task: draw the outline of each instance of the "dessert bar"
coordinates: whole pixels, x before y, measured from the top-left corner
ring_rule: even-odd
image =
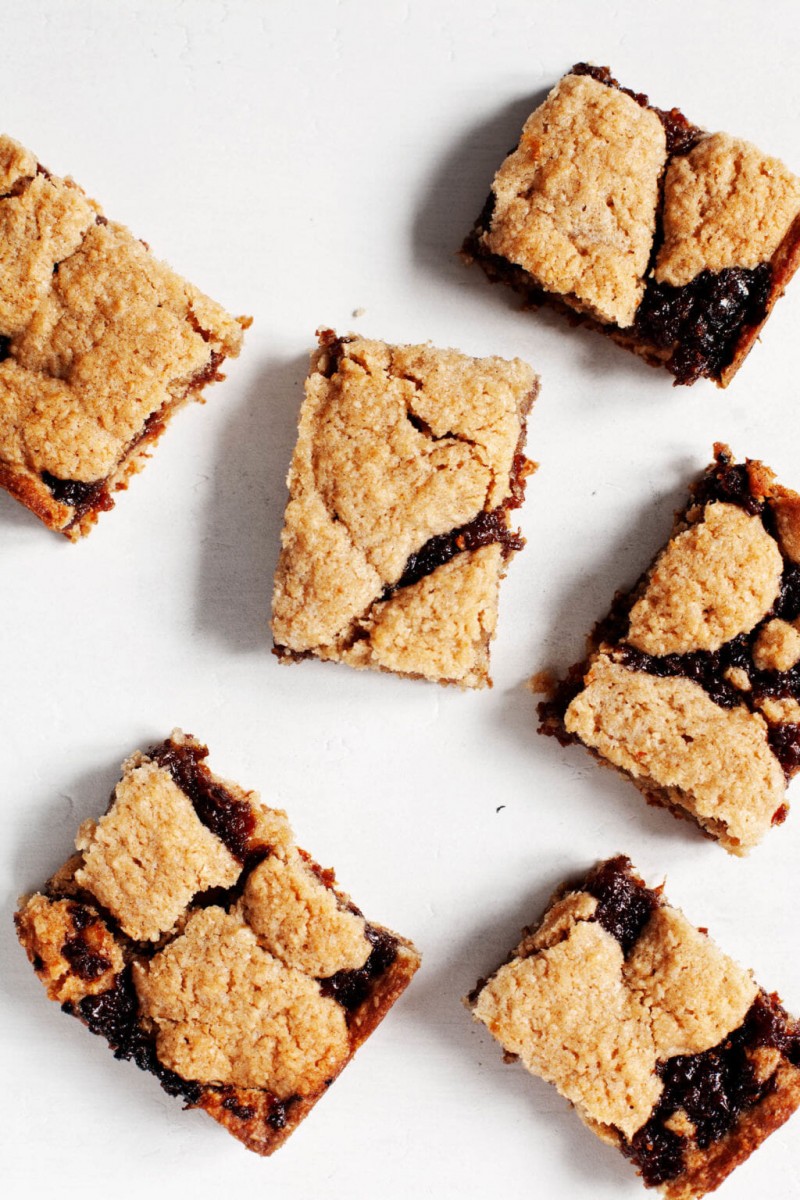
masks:
[[[800,1106],[800,1027],[782,1008],[778,997],[761,989],[753,979],[655,890],[648,889],[623,856],[599,864],[578,885],[559,889],[538,926],[528,932],[505,965],[479,984],[467,1001],[475,1018],[484,1024],[509,1056],[558,1088],[593,1132],[632,1160],[647,1186],[658,1186],[667,1200],[691,1200],[713,1190]]]
[[[771,470],[756,460],[736,464],[728,447],[717,443],[714,461],[692,490],[688,507],[677,518],[671,540],[631,591],[617,593],[608,617],[599,623],[589,638],[587,659],[576,666],[540,708],[541,732],[587,746],[601,761],[625,773],[650,801],[689,817],[733,854],[744,854],[787,815],[786,784],[800,770],[800,495],[778,484]]]
[[[224,358],[238,355],[248,319],[236,319],[161,262],[123,226],[107,220],[100,207],[71,180],[50,175],[30,152],[8,137],[0,136],[0,239],[5,249],[0,271],[0,484],[46,524],[74,541],[90,531],[100,513],[113,507],[113,496],[141,466],[176,409],[199,395],[206,384],[218,379]]]
[[[724,388],[733,378],[800,262],[800,180],[780,162],[744,140],[721,133],[709,133],[690,123],[677,108],[665,111],[650,105],[647,97],[620,86],[607,68],[580,63],[569,72],[528,119],[518,144],[498,170],[486,204],[463,248],[467,260],[478,260],[491,280],[509,283],[534,307],[548,301],[654,364],[666,367],[682,385],[706,376]]]
[[[287,1139],[394,1004],[420,965],[413,944],[366,918],[335,885],[334,872],[320,868],[294,841],[285,813],[262,806],[255,794],[214,776],[205,765],[207,747],[176,730],[165,743],[128,759],[105,816],[80,826],[75,853],[41,891],[22,901],[15,917],[18,935],[49,997],[108,1042],[115,1055],[153,1073],[167,1092],[208,1113],[251,1150],[268,1156]]]
[[[538,380],[526,363],[495,358],[473,359],[455,351],[422,346],[396,346],[322,329],[307,381],[297,443],[288,479],[289,492],[274,590],[272,627],[276,654],[286,662],[311,656],[474,688],[489,685],[489,643],[495,632],[499,584],[510,558],[525,543],[511,527],[510,512],[521,504],[530,464],[523,455],[526,417],[538,390]]]

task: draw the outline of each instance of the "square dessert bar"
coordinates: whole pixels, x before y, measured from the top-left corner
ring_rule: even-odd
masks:
[[[648,889],[623,856],[599,864],[580,884],[559,889],[537,927],[529,931],[506,964],[478,985],[467,1001],[475,1018],[484,1024],[509,1055],[558,1088],[593,1132],[632,1160],[647,1186],[659,1186],[667,1200],[691,1200],[713,1190],[800,1106],[800,1026],[786,1014],[775,994],[767,994],[701,930],[663,900],[661,889]]]
[[[743,855],[787,815],[786,784],[800,770],[800,495],[777,484],[772,472],[757,460],[735,464],[729,448],[717,443],[714,462],[692,489],[688,508],[678,515],[671,540],[631,591],[616,594],[609,617],[599,623],[589,638],[587,659],[575,667],[540,708],[541,732],[587,746],[600,760],[627,775],[649,801],[691,818],[730,852]]]
[[[737,371],[800,262],[800,179],[750,143],[723,133],[708,133],[689,123],[677,109],[664,111],[649,105],[647,97],[621,87],[606,68],[580,63],[564,77],[525,124],[519,143],[497,171],[487,202],[463,248],[467,260],[477,259],[491,280],[508,282],[534,307],[548,301],[674,375],[676,383],[691,384],[704,375],[724,388]]]
[[[90,531],[100,513],[113,507],[113,497],[141,467],[175,410],[216,379],[225,357],[238,355],[249,319],[236,319],[160,262],[123,226],[106,220],[99,206],[72,181],[49,174],[30,152],[8,137],[0,136],[0,240],[5,248],[0,268],[0,484],[52,529],[75,541]]]
[[[128,759],[105,816],[81,825],[74,854],[40,892],[24,900],[15,916],[18,936],[49,996],[108,1042],[115,1055],[153,1073],[167,1092],[208,1113],[253,1152],[268,1156],[287,1139],[394,1004],[420,965],[414,945],[365,917],[335,885],[334,872],[321,868],[294,842],[285,813],[262,806],[255,794],[214,776],[205,765],[206,747],[177,730],[162,745]]]
[[[426,346],[396,346],[321,329],[311,365],[288,482],[289,494],[274,589],[272,627],[276,654],[286,662],[310,656],[463,686],[489,686],[489,643],[496,629],[499,583],[512,556],[525,542],[511,527],[510,511],[522,503],[526,477],[532,468],[522,453],[527,414],[538,391],[538,378],[521,360],[473,359],[455,351]]]

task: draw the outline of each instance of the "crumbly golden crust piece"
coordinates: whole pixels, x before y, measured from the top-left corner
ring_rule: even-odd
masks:
[[[134,980],[143,1019],[155,1023],[158,1059],[184,1078],[265,1089],[280,1097],[315,1094],[342,1069],[350,1051],[344,1009],[333,999],[322,995],[315,978],[292,968],[262,948],[252,928],[241,919],[215,906],[192,914],[180,936],[148,962],[134,962]]]
[[[681,385],[706,377],[725,388],[742,364],[774,306],[800,264],[800,180],[781,163],[746,142],[723,133],[707,134],[674,108],[667,111],[652,106],[646,96],[622,87],[606,68],[580,62],[568,73],[527,121],[518,144],[497,172],[487,201],[462,249],[467,261],[479,261],[491,280],[510,284],[532,308],[547,302],[607,335],[654,366],[666,367]]]
[[[687,678],[658,676],[635,671],[603,654],[597,657],[584,678],[584,687],[565,712],[565,729],[648,790],[662,791],[672,803],[685,809],[729,851],[741,854],[759,843],[784,799],[785,779],[778,761],[770,747],[766,720],[743,705],[726,709],[713,701],[700,685]]]
[[[717,444],[715,461],[694,489],[688,508],[678,516],[672,538],[634,588],[617,596],[608,618],[599,624],[590,640],[588,660],[575,666],[552,698],[540,705],[541,731],[585,745],[604,763],[623,771],[649,799],[693,820],[733,854],[744,854],[787,815],[786,784],[800,766],[800,686],[793,671],[800,658],[800,578],[793,556],[795,494],[777,484],[771,471],[758,461],[735,464],[729,448]]]
[[[800,210],[800,180],[777,159],[763,154],[756,146],[721,132],[702,139],[687,155],[671,160],[664,182],[663,239],[653,272],[656,281],[678,287],[688,284],[703,270],[720,271],[735,267],[752,269],[771,259]]]
[[[494,179],[495,211],[485,248],[525,269],[543,289],[565,296],[567,302],[594,315],[598,320],[626,327],[632,323],[642,295],[656,227],[659,180],[667,158],[665,131],[657,115],[617,89],[611,89],[588,76],[566,75],[526,123],[518,147],[504,162]]]
[[[218,376],[223,359],[238,354],[247,320],[234,318],[158,260],[123,226],[109,222],[74,182],[47,174],[29,153],[8,138],[0,137],[0,166],[7,178],[0,200],[0,232],[5,250],[0,272],[0,482],[51,527],[75,539],[89,531],[99,512],[113,506],[111,495],[140,466],[145,450],[158,438],[173,411]]]
[[[752,978],[656,892],[646,888],[624,857],[599,864],[577,889],[558,893],[538,928],[528,933],[506,964],[479,985],[467,1001],[476,1019],[530,1071],[555,1084],[590,1128],[633,1160],[648,1185],[657,1186],[671,1199],[699,1197],[712,1189],[800,1104],[800,1031],[775,998],[761,991]]]
[[[102,918],[92,909],[68,899],[52,901],[36,893],[26,903],[17,917],[18,933],[31,958],[37,965],[37,973],[44,984],[49,998],[61,1004],[73,1003],[89,995],[97,995],[110,989],[124,965],[122,950]]]
[[[776,619],[761,627],[753,648],[753,662],[760,671],[786,672],[793,668],[800,659],[800,632],[795,624]]]
[[[713,651],[741,634],[750,632],[771,609],[778,595],[784,562],[775,539],[769,535],[758,515],[752,515],[733,504],[717,503],[705,507],[702,518],[672,539],[652,569],[644,593],[631,610],[627,641],[638,649],[653,655],[681,654],[701,650]]]
[[[243,896],[243,910],[248,924],[258,936],[259,943],[288,965],[317,978],[329,977],[340,970],[357,970],[364,966],[373,948],[366,935],[366,923],[361,915],[341,907],[334,892],[310,869],[296,849],[292,848],[286,855],[272,854],[249,874]]]
[[[528,466],[521,453],[526,416],[537,390],[537,378],[521,360],[476,359],[426,346],[394,346],[353,336],[340,339],[322,330],[319,351],[313,356],[288,483],[290,492],[274,589],[272,627],[277,654],[287,660],[308,655],[469,686],[488,684],[488,645],[495,628],[498,586],[509,556],[522,542],[510,529],[509,510],[520,503]]]
[[[413,944],[366,920],[335,884],[334,872],[322,870],[295,844],[284,813],[261,806],[256,795],[212,775],[204,763],[206,747],[178,730],[162,745],[129,758],[106,815],[80,829],[77,853],[52,877],[44,891],[22,901],[15,918],[19,937],[50,996],[108,1040],[118,1057],[131,1058],[155,1074],[168,1092],[204,1109],[254,1152],[269,1155],[291,1134],[407,986],[420,963]]]
[[[76,883],[90,891],[113,916],[127,936],[137,941],[156,940],[172,929],[195,895],[214,887],[231,887],[238,878],[242,867],[226,847],[200,820],[189,797],[175,782],[170,773],[152,761],[139,765],[125,764],[125,775],[115,790],[112,807],[98,822],[90,821],[81,826],[75,847],[83,853],[82,866],[76,873]]]

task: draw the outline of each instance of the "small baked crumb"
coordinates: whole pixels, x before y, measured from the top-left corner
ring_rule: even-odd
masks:
[[[800,659],[800,632],[795,625],[779,619],[774,619],[766,623],[759,632],[753,648],[753,660],[758,670],[784,672],[794,667]]]
[[[531,693],[543,695],[549,698],[554,694],[557,684],[557,677],[554,671],[548,668],[536,672],[528,679],[526,686]]]

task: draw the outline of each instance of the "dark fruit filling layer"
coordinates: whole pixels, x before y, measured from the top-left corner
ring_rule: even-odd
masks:
[[[636,315],[634,331],[642,341],[664,351],[672,351],[665,364],[680,384],[690,384],[702,377],[716,378],[732,360],[742,327],[759,325],[765,317],[771,290],[772,272],[770,263],[763,263],[754,269],[730,268],[715,273],[705,269],[689,283],[678,288],[649,279]]]
[[[679,1110],[685,1112],[694,1126],[694,1142],[703,1150],[729,1133],[742,1113],[758,1104],[775,1087],[774,1076],[760,1082],[751,1056],[753,1051],[763,1047],[777,1050],[796,1066],[800,1066],[800,1035],[775,997],[762,992],[755,1000],[742,1025],[717,1046],[703,1053],[689,1056],[676,1056],[659,1063],[657,1071],[665,1086],[660,1099],[649,1120],[622,1149],[638,1167],[647,1186],[654,1186],[675,1178],[683,1171],[685,1140],[664,1125]]]
[[[327,978],[320,981],[320,988],[323,994],[334,999],[350,1013],[361,1006],[371,993],[374,981],[384,974],[396,960],[398,949],[397,940],[388,933],[368,925],[365,932],[373,948],[366,962],[362,968],[354,970],[342,970]]]
[[[76,510],[74,520],[78,519],[90,510],[107,511],[113,507],[113,501],[107,490],[107,480],[103,479],[95,482],[87,483],[76,481],[59,479],[44,470],[40,476],[57,502],[70,506]]]
[[[150,751],[150,757],[163,768],[169,771],[174,781],[190,799],[200,820],[224,843],[235,859],[244,864],[255,825],[255,818],[250,802],[235,797],[225,788],[215,781],[203,761],[208,755],[207,748],[175,743],[169,740]]]
[[[385,601],[400,589],[412,585],[445,564],[461,552],[470,551],[496,543],[502,545],[507,553],[520,550],[525,544],[522,536],[508,528],[507,507],[501,507],[492,511],[479,513],[472,521],[456,530],[431,538],[415,553],[409,556],[402,575],[396,584],[387,587],[380,599]]]
[[[73,1015],[78,1015],[84,1020],[91,1032],[104,1037],[114,1052],[115,1058],[134,1061],[138,1067],[155,1075],[168,1095],[180,1095],[188,1105],[197,1104],[202,1093],[202,1085],[195,1081],[187,1081],[165,1067],[157,1057],[154,1038],[142,1030],[138,1017],[138,1001],[132,979],[131,969],[129,965],[118,975],[112,988],[98,995],[84,997],[75,1007],[69,1003],[62,1005],[62,1010]]]
[[[594,919],[609,933],[619,941],[626,956],[630,953],[653,912],[660,902],[658,894],[650,889],[632,872],[630,860],[624,856],[618,856],[599,865],[586,879],[583,888],[597,899],[598,903]]]

